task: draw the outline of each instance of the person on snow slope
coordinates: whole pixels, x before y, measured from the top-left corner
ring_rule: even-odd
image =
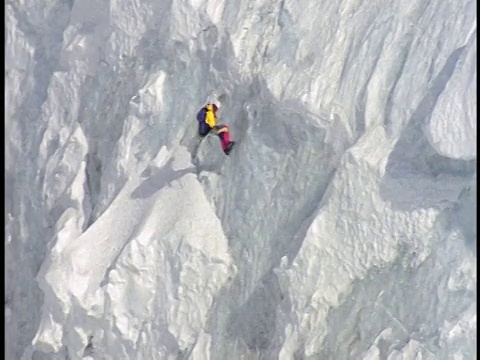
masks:
[[[213,103],[208,103],[202,107],[197,114],[197,119],[199,123],[199,129],[198,127],[199,136],[204,137],[212,131],[219,137],[222,149],[226,155],[230,155],[229,154],[235,142],[230,140],[230,134],[229,130],[228,125],[224,124],[217,125],[218,118],[217,117],[218,106]]]

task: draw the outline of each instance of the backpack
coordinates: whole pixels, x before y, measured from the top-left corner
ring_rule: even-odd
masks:
[[[207,111],[208,110],[204,107],[197,113],[196,117],[198,122],[204,122],[205,120],[206,115]]]

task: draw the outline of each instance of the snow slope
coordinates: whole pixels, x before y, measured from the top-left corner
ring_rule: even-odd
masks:
[[[130,2],[125,0],[43,1],[24,0],[6,3],[5,73],[6,159],[5,271],[6,359],[472,359],[476,353],[476,3],[472,1],[344,1],[335,2],[250,0],[241,2],[191,0]],[[229,124],[237,147],[226,159],[215,136],[197,139],[195,114],[205,101],[220,99],[220,120]]]

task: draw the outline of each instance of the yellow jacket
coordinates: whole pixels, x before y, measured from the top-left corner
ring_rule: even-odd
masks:
[[[206,108],[207,108],[206,116],[205,121],[210,127],[211,128],[212,128],[217,125],[216,124],[217,120],[216,115],[214,111],[213,106],[212,104],[208,104]]]

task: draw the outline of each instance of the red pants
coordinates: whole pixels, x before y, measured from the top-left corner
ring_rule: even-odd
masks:
[[[230,142],[230,135],[228,131],[223,133],[222,133],[218,136],[220,136],[221,146],[223,150],[225,150]]]
[[[228,146],[231,141],[230,139],[230,135],[229,131],[228,126],[224,125],[221,125],[221,129],[219,130],[222,131],[218,133],[219,139],[220,137],[221,146],[223,150],[227,149]]]

